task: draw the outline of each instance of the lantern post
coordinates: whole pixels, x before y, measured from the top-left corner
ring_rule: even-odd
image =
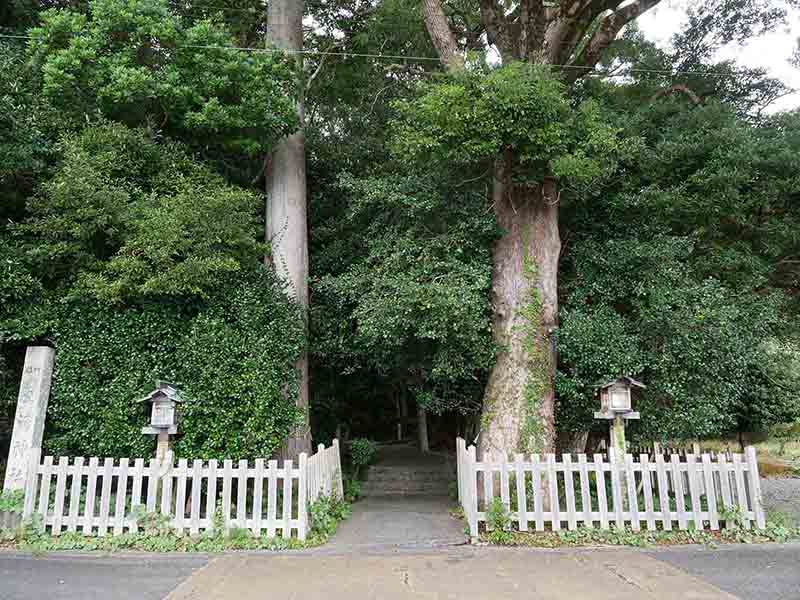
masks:
[[[149,414],[150,424],[142,429],[142,433],[148,435],[157,435],[156,460],[162,465],[167,460],[170,447],[170,436],[177,434],[178,418],[178,405],[184,402],[179,391],[173,384],[159,381],[156,389],[143,398],[139,402],[145,405],[145,409]]]
[[[630,419],[638,420],[641,414],[632,410],[631,392],[634,388],[643,390],[646,386],[632,378],[624,376],[599,386],[598,387],[602,409],[594,414],[595,418],[609,420],[609,456],[610,462],[615,463],[620,472],[620,479],[623,489],[627,491],[627,483],[624,469],[622,467],[627,450],[625,429],[626,421]],[[623,502],[627,507],[627,493],[623,492]]]

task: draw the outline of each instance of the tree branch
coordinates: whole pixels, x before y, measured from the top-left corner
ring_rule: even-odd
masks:
[[[565,71],[564,78],[568,83],[572,83],[581,77],[597,64],[603,51],[616,37],[623,27],[648,10],[659,4],[661,0],[625,0],[614,10],[607,10],[596,17],[592,21],[593,32],[578,55],[576,55]],[[591,0],[590,6],[599,7],[609,0]]]
[[[422,0],[422,11],[426,27],[442,64],[450,70],[462,70],[464,66],[464,61],[459,51],[454,35],[450,28],[449,23],[439,0]]]

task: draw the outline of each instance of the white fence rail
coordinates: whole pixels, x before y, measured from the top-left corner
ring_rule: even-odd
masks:
[[[139,531],[138,513],[166,515],[176,535],[193,535],[213,529],[215,520],[222,523],[226,534],[232,527],[249,529],[254,536],[275,536],[305,538],[309,530],[308,505],[323,494],[342,496],[342,473],[338,439],[329,448],[319,445],[318,452],[310,457],[303,453],[297,462],[257,459],[253,462],[225,460],[169,460],[162,463],[156,460],[97,458],[44,457],[40,465],[38,452],[33,457],[27,481],[23,517],[29,518],[38,513],[44,527],[54,536],[66,531],[101,536]]]
[[[744,455],[703,455],[686,454],[683,461],[678,455],[671,455],[668,461],[658,454],[653,461],[646,453],[636,457],[628,453],[619,460],[596,453],[590,461],[585,454],[577,454],[577,460],[565,453],[558,462],[554,454],[525,456],[518,454],[511,461],[505,456],[491,456],[477,462],[475,446],[468,447],[460,437],[457,441],[458,494],[472,535],[477,537],[480,522],[486,522],[487,510],[496,496],[500,498],[521,531],[537,530],[577,529],[578,525],[608,529],[611,522],[618,527],[628,525],[637,532],[643,525],[649,530],[689,529],[689,522],[697,529],[717,530],[726,519],[736,518],[741,526],[763,528],[765,523],[755,449],[749,446]]]

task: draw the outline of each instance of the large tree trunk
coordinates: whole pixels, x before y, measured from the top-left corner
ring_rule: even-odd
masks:
[[[430,452],[427,422],[427,413],[426,409],[422,407],[417,407],[418,433],[418,444],[420,452],[426,454]]]
[[[266,173],[266,238],[271,243],[272,253],[271,260],[278,275],[289,283],[289,292],[305,312],[308,306],[308,239],[304,134],[302,128],[304,115],[302,95],[298,100],[297,111],[301,128],[298,132],[281,141],[275,148]],[[270,42],[280,48],[296,51],[303,50],[302,30],[303,0],[273,0],[269,3],[267,35]],[[297,364],[300,381],[297,405],[303,414],[303,421],[289,436],[282,451],[282,457],[294,459],[302,452],[311,452],[311,442],[308,403],[309,395],[308,354],[304,352]],[[302,78],[302,54],[296,55],[298,78]]]
[[[551,336],[557,325],[558,300],[557,295],[557,279],[560,244],[556,185],[553,179],[546,178],[542,186],[510,184],[509,167],[512,157],[506,157],[496,169],[493,196],[495,214],[504,234],[496,243],[493,252],[493,334],[500,350],[485,391],[479,446],[482,457],[488,452],[526,453],[555,451],[554,386],[556,355]]]
[[[557,356],[549,338],[557,324],[557,273],[560,248],[556,183],[547,177],[541,186],[511,186],[513,157],[505,156],[497,165],[493,193],[494,207],[498,222],[506,231],[494,249],[493,299],[494,303],[494,337],[501,348],[485,391],[479,445],[481,451],[532,452],[553,451],[555,443],[554,403],[554,378]],[[662,0],[633,0],[609,2],[594,0],[529,1],[519,3],[515,10],[509,11],[507,4],[491,0],[481,0],[476,8],[488,43],[495,46],[504,61],[517,60],[558,65],[563,80],[569,85],[593,70],[603,51],[628,23],[658,4]],[[427,30],[443,64],[452,72],[463,67],[461,45],[451,28],[440,0],[422,0],[422,12]]]

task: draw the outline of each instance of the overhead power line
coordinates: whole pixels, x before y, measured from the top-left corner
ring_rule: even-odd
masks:
[[[181,49],[225,50],[258,53],[274,53],[294,55],[335,56],[346,58],[368,58],[380,60],[390,60],[395,61],[402,60],[416,62],[440,62],[439,57],[406,55],[380,54],[338,51],[312,50],[287,50],[275,48],[265,48],[211,45],[186,45],[176,46],[176,48]],[[707,77],[730,77],[731,73],[727,72],[705,71],[689,71],[641,68],[633,67],[625,70],[626,73],[659,74],[675,76],[677,75]],[[566,64],[548,64],[548,66],[566,69],[578,69],[588,71],[595,71],[596,67]],[[31,36],[23,35],[0,34],[0,38],[21,39],[29,40],[36,39]]]

